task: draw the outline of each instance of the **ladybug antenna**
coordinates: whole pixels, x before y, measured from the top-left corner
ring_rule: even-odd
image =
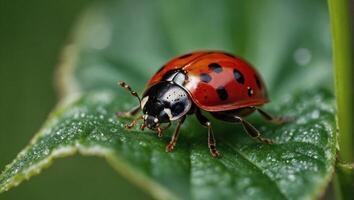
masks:
[[[138,94],[136,93],[138,92],[133,91],[130,86],[125,83],[126,82],[121,81],[117,83],[119,84],[117,85],[119,85],[130,92],[130,93],[138,99],[140,106],[141,108],[141,100]]]

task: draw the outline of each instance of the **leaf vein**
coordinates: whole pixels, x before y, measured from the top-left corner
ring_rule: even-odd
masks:
[[[242,153],[236,149],[230,144],[224,140],[222,140],[223,142],[238,154],[245,160],[254,166],[255,166],[256,169],[262,173],[260,174],[264,174],[266,178],[270,180],[275,186],[279,193],[284,199],[288,199],[286,195],[281,190],[279,186],[276,182],[276,181],[271,178],[266,172],[267,171],[263,169],[255,163]]]

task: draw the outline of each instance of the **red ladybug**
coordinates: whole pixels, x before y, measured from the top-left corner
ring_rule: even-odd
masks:
[[[217,157],[219,154],[217,150],[211,122],[202,114],[202,110],[208,112],[216,118],[228,122],[241,123],[248,134],[263,143],[272,143],[271,139],[263,138],[258,130],[243,118],[254,111],[258,111],[266,120],[279,124],[285,122],[285,118],[278,118],[274,117],[257,107],[268,102],[266,88],[260,76],[253,67],[244,60],[228,53],[217,51],[200,51],[183,55],[172,60],[159,69],[149,82],[141,98],[129,86],[123,82],[118,83],[123,87],[130,91],[132,95],[136,96],[139,100],[140,104],[128,112],[118,112],[116,116],[131,116],[135,115],[142,109],[143,115],[135,119],[127,128],[132,128],[138,120],[145,120],[141,127],[142,131],[145,127],[156,131],[161,138],[164,129],[168,128],[172,121],[178,120],[178,124],[170,142],[166,147],[167,152],[172,151],[176,143],[179,133],[180,128],[188,114],[195,114],[200,123],[208,129],[208,146],[213,157]],[[168,124],[164,128],[160,124]]]

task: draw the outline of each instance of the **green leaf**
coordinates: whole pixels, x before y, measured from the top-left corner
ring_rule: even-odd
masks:
[[[60,69],[59,83],[63,99],[31,142],[3,172],[0,176],[0,192],[8,190],[45,168],[56,158],[71,155],[77,152],[87,155],[101,156],[111,163],[112,167],[155,197],[161,199],[262,199],[311,199],[320,195],[328,183],[334,170],[336,135],[334,123],[334,99],[331,88],[330,47],[326,4],[321,1],[292,1],[274,0],[265,2],[253,1],[158,1],[142,2],[127,0],[93,5],[82,16],[75,31],[74,42],[67,46]],[[173,153],[164,152],[174,127],[170,128],[161,140],[151,131],[141,132],[138,128],[128,131],[122,127],[132,119],[116,119],[114,112],[126,110],[138,102],[115,85],[118,80],[125,80],[140,91],[153,73],[171,57],[197,49],[219,49],[233,52],[250,60],[265,77],[273,102],[265,108],[275,114],[294,117],[294,122],[279,126],[272,125],[255,116],[248,119],[266,136],[276,141],[274,145],[261,144],[248,137],[239,124],[228,124],[212,120],[218,148],[223,156],[216,160],[209,155],[206,131],[193,116],[183,126],[181,136]]]

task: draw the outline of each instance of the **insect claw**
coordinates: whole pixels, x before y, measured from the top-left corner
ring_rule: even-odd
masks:
[[[132,123],[131,124],[127,124],[126,123],[125,128],[130,129],[131,129],[136,125]]]
[[[163,137],[163,135],[162,131],[160,127],[157,128],[157,133],[158,137],[161,137],[159,138]]]
[[[174,148],[174,144],[170,143],[166,146],[166,147],[165,151],[168,152],[172,152],[172,151]]]
[[[212,157],[216,158],[220,157],[220,153],[215,149],[211,149],[210,152],[212,156]]]
[[[138,117],[131,122],[130,124],[126,124],[125,127],[125,128],[130,129],[131,129],[136,125],[137,121],[144,119],[143,118],[143,116],[140,116]]]
[[[143,132],[144,131],[145,125],[146,124],[141,124],[140,128]]]

